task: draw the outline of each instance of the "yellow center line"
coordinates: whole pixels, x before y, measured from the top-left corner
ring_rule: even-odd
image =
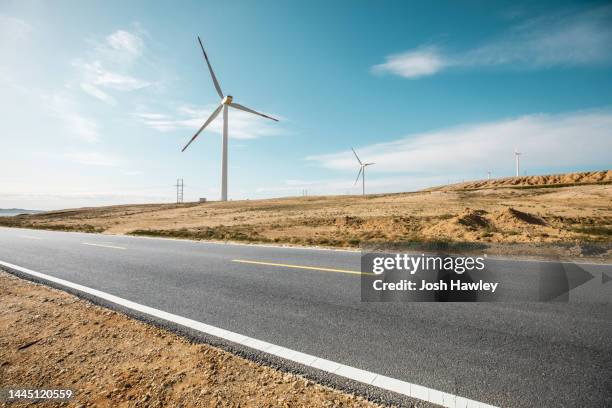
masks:
[[[266,262],[246,260],[234,259],[233,262],[261,265],[270,266],[290,268],[311,270],[327,272],[331,272],[351,274],[358,275],[374,275],[373,273],[369,273],[357,271],[350,270],[329,268],[312,266],[307,266],[286,264]]]
[[[116,249],[124,250],[127,248],[123,247],[116,246],[110,245],[105,245],[101,244],[89,243],[84,242],[80,244],[100,247],[102,247]]]

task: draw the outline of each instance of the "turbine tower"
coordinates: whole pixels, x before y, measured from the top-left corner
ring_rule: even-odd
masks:
[[[520,157],[521,153],[515,148],[514,153],[515,159],[516,173],[516,177],[519,177],[520,173]]]
[[[274,118],[261,113],[239,104],[233,102],[233,97],[229,95],[224,96],[199,36],[197,37],[205,60],[209,70],[213,83],[217,93],[221,99],[220,105],[214,110],[210,116],[188,142],[182,150],[182,153],[198,136],[219,114],[223,109],[223,128],[222,151],[222,167],[221,171],[222,175],[221,186],[221,201],[227,201],[228,175],[228,107],[230,107],[267,118],[279,122]]]
[[[362,195],[365,195],[365,168],[368,166],[376,164],[372,162],[368,163],[362,163],[362,162],[353,148],[351,148],[360,166],[360,170],[359,171],[356,179],[354,185],[356,185],[358,181],[360,176],[362,176]]]

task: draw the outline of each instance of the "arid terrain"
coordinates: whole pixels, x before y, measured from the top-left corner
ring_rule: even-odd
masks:
[[[172,333],[129,318],[123,315],[94,305],[64,292],[26,281],[0,271],[0,386],[5,388],[22,386],[49,389],[71,389],[75,396],[68,402],[28,403],[35,406],[158,407],[372,407],[378,406],[357,396],[339,392],[292,374],[282,372],[255,363],[206,344],[195,344]],[[0,401],[0,406],[18,407],[28,405],[24,402],[6,404]]]
[[[612,170],[598,172],[512,178],[465,183],[434,188],[419,192],[357,196],[319,196],[201,203],[130,205],[65,210],[39,214],[0,218],[0,225],[75,231],[160,236],[180,238],[285,243],[289,244],[352,247],[374,243],[408,241],[449,241],[507,243],[597,242],[607,244],[612,241]]]

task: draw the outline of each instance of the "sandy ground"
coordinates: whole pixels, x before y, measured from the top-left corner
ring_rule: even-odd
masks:
[[[70,402],[33,404],[37,406],[158,407],[372,407],[378,406],[359,397],[342,393],[293,375],[262,366],[209,345],[192,343],[176,335],[100,307],[63,292],[17,278],[4,272],[0,272],[0,388],[19,386],[72,389],[76,395]],[[21,402],[8,404],[0,402],[1,406],[20,407],[28,404]]]
[[[542,180],[556,183],[539,186],[507,186],[472,188],[448,188],[412,193],[359,196],[321,196],[205,203],[133,205],[88,208],[14,217],[0,217],[0,225],[94,232],[155,235],[182,238],[285,243],[303,245],[358,247],[364,244],[413,240],[507,243],[584,242],[591,241],[612,243],[612,184],[607,183],[612,176],[612,170],[587,179],[583,177],[577,181],[605,183],[565,186],[576,175],[557,176]]]

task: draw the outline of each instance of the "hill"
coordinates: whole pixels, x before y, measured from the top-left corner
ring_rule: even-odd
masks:
[[[534,185],[529,188],[510,188],[506,185],[479,189],[438,188],[430,191],[362,196],[319,196],[203,203],[128,205],[76,209],[0,218],[0,225],[8,226],[59,230],[159,236],[179,238],[350,247],[372,244],[412,240],[431,241],[456,241],[502,243],[599,242],[607,244],[612,243],[612,186],[608,184],[580,184],[562,187],[567,183]],[[573,175],[545,176],[542,180],[568,181]],[[576,180],[593,180],[593,176],[579,176]],[[605,172],[606,181],[611,172]]]
[[[31,210],[16,208],[4,209],[0,208],[0,216],[13,216],[23,214],[33,214],[42,212],[43,211],[35,210]]]
[[[428,191],[434,191],[467,190],[510,187],[511,188],[556,187],[572,186],[580,184],[586,185],[591,184],[607,184],[612,183],[612,170],[606,170],[602,171],[573,173],[547,175],[499,178],[488,180],[483,180],[471,181],[435,187],[425,190]]]

